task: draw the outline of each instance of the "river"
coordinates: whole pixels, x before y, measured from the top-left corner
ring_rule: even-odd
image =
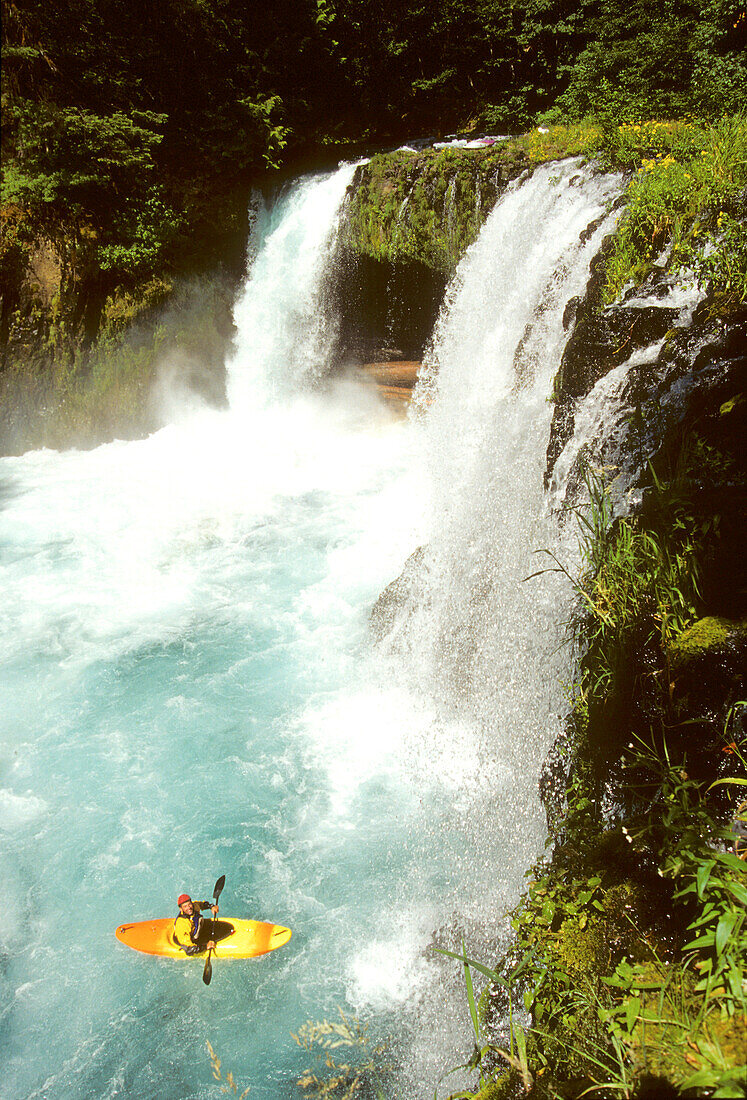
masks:
[[[321,290],[353,166],[297,180],[259,220],[252,263],[236,303],[237,341],[227,371],[230,408],[221,412],[190,403],[149,439],[66,453],[42,451],[0,460],[0,669],[3,697],[0,750],[0,876],[4,886],[0,1028],[4,1094],[11,1098],[201,1100],[218,1095],[205,1046],[208,1041],[253,1100],[289,1100],[311,1058],[290,1037],[306,1020],[357,1015],[387,1047],[389,1094],[408,1100],[432,1095],[440,1074],[471,1052],[468,1011],[457,966],[428,951],[433,939],[454,947],[464,934],[472,951],[489,961],[528,865],[542,848],[545,827],[536,779],[563,716],[561,626],[568,593],[559,577],[524,579],[538,567],[536,551],[561,537],[541,488],[553,379],[565,338],[561,317],[569,296],[582,292],[618,181],[569,162],[545,167],[507,190],[449,288],[411,418],[395,420],[369,389],[349,379],[326,377],[336,319],[324,314]],[[202,985],[200,964],[139,956],[113,939],[118,923],[174,913],[178,893],[207,896],[220,873],[226,875],[221,914],[271,920],[294,929],[289,945],[258,960],[215,964],[212,985]],[[420,546],[421,568],[388,636],[374,644],[368,618],[376,598]]]

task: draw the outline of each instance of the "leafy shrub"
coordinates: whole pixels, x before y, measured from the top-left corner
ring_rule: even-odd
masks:
[[[744,224],[734,216],[739,208],[741,194],[747,182],[747,118],[738,115],[715,124],[631,124],[618,127],[609,134],[604,151],[609,164],[630,167],[638,157],[643,157],[626,191],[627,204],[607,266],[606,302],[614,301],[628,284],[639,284],[665,249],[669,250],[669,262],[673,272],[690,266],[699,280],[712,283],[715,292],[736,303],[747,297],[747,269],[744,264],[745,234]]]

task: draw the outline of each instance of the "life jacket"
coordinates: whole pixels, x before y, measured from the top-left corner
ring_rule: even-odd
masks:
[[[179,912],[174,921],[173,935],[177,944],[184,949],[194,946],[196,944],[199,931],[202,920],[199,910],[195,908],[191,917],[189,917]]]

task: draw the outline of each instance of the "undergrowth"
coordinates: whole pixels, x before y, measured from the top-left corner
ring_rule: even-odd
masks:
[[[710,283],[722,309],[731,308],[747,299],[747,234],[744,192],[747,182],[747,117],[741,116],[726,117],[713,125],[698,121],[627,123],[607,131],[598,153],[610,167],[620,167],[633,173],[626,192],[626,211],[621,221],[608,262],[604,301],[614,302],[629,284],[639,285],[655,263],[663,258],[673,272],[690,269],[700,281]]]
[[[549,854],[532,869],[528,889],[510,916],[513,942],[492,968],[461,953],[443,951],[463,962],[476,1051],[467,1068],[479,1074],[475,1088],[455,1094],[493,1100],[525,1094],[537,1097],[672,1095],[742,1097],[747,1090],[747,870],[744,844],[747,774],[747,702],[719,686],[704,705],[669,659],[679,640],[705,611],[701,585],[718,527],[717,516],[704,509],[695,487],[707,474],[707,452],[691,440],[666,478],[651,471],[651,485],[638,515],[614,519],[611,491],[603,472],[588,475],[589,506],[580,516],[583,567],[573,578],[578,607],[570,625],[579,646],[578,670],[559,772],[565,775],[565,802],[550,815]],[[471,969],[489,979],[481,998],[476,998]],[[702,662],[689,676],[707,677]]]

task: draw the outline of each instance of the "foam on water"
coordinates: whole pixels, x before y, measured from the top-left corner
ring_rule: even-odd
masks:
[[[377,826],[365,775],[376,784],[379,760],[352,751],[347,789],[317,723],[333,732],[346,717],[339,693],[352,678],[365,637],[367,609],[412,545],[416,523],[406,425],[392,421],[371,393],[343,382],[315,394],[290,385],[279,403],[271,400],[283,362],[302,380],[319,369],[325,320],[313,308],[351,168],[301,182],[269,216],[247,291],[237,306],[239,338],[230,370],[232,409],[227,414],[194,409],[146,441],[106,445],[91,452],[39,452],[2,461],[0,656],[4,688],[0,766],[1,876],[11,899],[2,932],[4,1009],[0,1029],[7,1084],[13,1096],[192,1098],[212,1095],[207,1038],[260,1099],[296,1095],[294,1080],[307,1061],[287,1037],[308,1016],[345,1001],[347,960],[366,935],[366,916],[377,903],[383,870],[360,888],[360,859],[375,869],[391,836]],[[171,912],[181,889],[206,893],[220,872],[227,873],[224,912],[279,920],[294,928],[292,947],[249,965],[217,967],[209,996],[193,964],[166,964],[125,951],[112,938],[118,922]],[[270,253],[285,238],[285,266],[274,289],[262,281]],[[375,822],[357,834],[350,821]]]
[[[239,333],[229,372],[230,412],[194,410],[147,440],[64,454],[40,452],[1,461],[0,559],[6,596],[0,609],[0,657],[5,693],[0,754],[1,875],[10,893],[11,918],[4,927],[0,1038],[13,1097],[201,1099],[215,1094],[204,1044],[208,1038],[254,1100],[290,1099],[309,1058],[287,1039],[309,1017],[334,1016],[337,1004],[379,1017],[376,1030],[398,1036],[399,1096],[415,1099],[461,1054],[470,1032],[457,969],[425,951],[436,929],[451,943],[465,930],[476,953],[495,949],[497,913],[515,898],[526,865],[543,838],[536,777],[562,708],[557,682],[558,589],[522,580],[536,566],[531,552],[554,538],[541,490],[550,382],[561,346],[564,301],[581,288],[605,221],[583,245],[578,234],[603,213],[618,183],[572,165],[545,169],[508,192],[461,266],[437,330],[425,389],[431,404],[413,424],[393,421],[369,393],[350,383],[318,387],[335,329],[323,306],[324,277],[352,167],[300,181],[265,218],[260,246],[235,312]],[[217,965],[209,992],[197,965],[141,957],[114,943],[113,928],[124,920],[171,913],[178,892],[207,893],[218,874],[227,873],[222,912],[271,919],[295,929],[287,948],[247,964]],[[372,649],[366,618],[375,598],[417,546],[425,546],[417,597],[389,639]]]

